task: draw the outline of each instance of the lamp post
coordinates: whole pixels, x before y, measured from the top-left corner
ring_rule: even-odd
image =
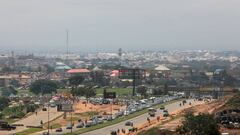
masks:
[[[49,131],[49,125],[50,127],[49,123],[50,125],[49,121],[49,117],[50,113],[49,108],[50,103],[48,103],[48,135],[50,134]]]

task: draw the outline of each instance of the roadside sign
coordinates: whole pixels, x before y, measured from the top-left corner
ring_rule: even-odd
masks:
[[[104,94],[104,98],[108,98],[112,99],[116,98],[116,92],[107,92]]]
[[[134,79],[135,76],[135,79],[139,79],[144,78],[145,74],[145,70],[139,69],[120,69],[119,72],[119,78],[122,79]]]
[[[73,111],[73,105],[71,104],[60,104],[56,107],[58,107],[58,111],[71,112]]]

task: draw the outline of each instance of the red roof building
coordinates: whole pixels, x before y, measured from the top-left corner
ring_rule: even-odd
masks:
[[[85,73],[89,73],[91,72],[87,69],[71,69],[67,71],[67,73],[72,74],[80,74]]]

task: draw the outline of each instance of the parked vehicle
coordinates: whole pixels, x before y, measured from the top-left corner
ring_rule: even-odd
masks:
[[[42,108],[42,111],[47,111],[47,108]]]
[[[84,123],[83,122],[79,122],[76,126],[76,128],[83,128],[84,127]]]
[[[62,132],[63,131],[62,128],[58,128],[57,127],[56,132]]]
[[[160,106],[160,110],[164,110],[165,108],[165,106]]]
[[[68,124],[67,125],[66,129],[72,129],[73,125],[70,123]]]
[[[129,121],[128,120],[125,124],[125,126],[133,126],[133,122]]]

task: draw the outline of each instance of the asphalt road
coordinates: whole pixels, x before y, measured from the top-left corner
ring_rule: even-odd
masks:
[[[15,133],[20,132],[27,129],[26,126],[38,126],[42,125],[40,123],[42,119],[43,123],[49,122],[48,121],[48,111],[43,111],[41,110],[37,112],[37,116],[34,112],[33,114],[22,119],[12,124],[22,124],[25,126],[18,126],[16,130],[8,131],[0,131],[0,135],[7,135]],[[49,119],[50,121],[62,115],[64,113],[62,112],[58,112],[56,108],[56,107],[54,108],[50,108],[49,113]]]
[[[138,126],[143,124],[143,123],[147,122],[147,117],[148,117],[151,119],[156,119],[156,116],[162,116],[162,111],[159,109],[158,109],[155,117],[149,117],[149,116],[148,113],[146,113],[134,118],[121,122],[120,123],[109,126],[99,129],[85,133],[81,134],[84,135],[110,135],[111,130],[112,131],[115,131],[123,129],[126,129],[126,132],[130,127],[125,126],[126,121],[130,121],[133,122],[134,126]],[[182,110],[186,108],[190,107],[188,103],[190,102],[192,103],[191,107],[192,106],[204,103],[203,101],[194,101],[193,99],[189,99],[188,101],[187,99],[187,104],[185,106],[181,106],[180,108],[179,103],[180,105],[181,101],[176,102],[166,105],[165,108],[166,109],[168,110],[170,114],[174,112]],[[63,128],[63,132],[61,133],[56,133],[55,130],[51,131],[50,134],[53,135],[57,135],[66,133],[70,133],[71,130],[68,129],[68,131],[64,126]],[[40,135],[43,133],[41,132],[37,133],[36,134],[36,135]],[[73,131],[80,130],[75,128],[74,128]]]

